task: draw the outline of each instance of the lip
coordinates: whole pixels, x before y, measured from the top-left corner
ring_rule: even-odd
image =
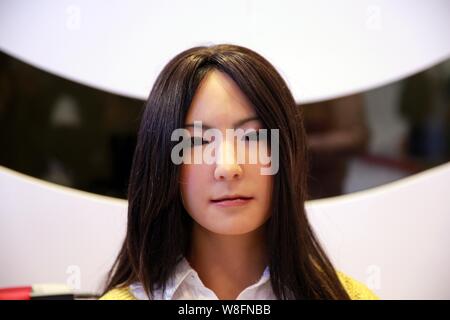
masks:
[[[221,207],[231,207],[242,206],[248,204],[252,199],[253,201],[253,197],[242,196],[238,195],[229,195],[231,196],[226,196],[211,200],[211,204]]]

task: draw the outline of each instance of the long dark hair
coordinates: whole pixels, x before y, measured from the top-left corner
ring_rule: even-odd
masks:
[[[165,285],[180,259],[188,252],[192,221],[182,204],[179,186],[179,176],[180,166],[173,163],[170,157],[172,148],[177,142],[170,141],[173,130],[184,127],[184,120],[198,85],[210,70],[215,69],[225,73],[233,79],[250,101],[266,129],[279,129],[279,170],[274,178],[274,189],[271,207],[272,214],[267,223],[267,243],[271,283],[274,294],[280,299],[349,299],[348,295],[339,280],[336,272],[316,238],[306,216],[304,205],[307,195],[308,156],[302,108],[297,106],[291,93],[283,79],[266,59],[249,49],[234,45],[223,44],[206,47],[194,47],[175,56],[164,68],[158,77],[149,95],[142,118],[130,176],[128,192],[128,220],[126,237],[119,254],[108,276],[105,292],[117,287],[127,286],[136,281],[140,282],[151,297],[156,288],[165,290]]]

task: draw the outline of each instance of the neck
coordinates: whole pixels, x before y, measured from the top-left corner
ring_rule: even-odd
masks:
[[[265,225],[249,233],[238,235],[223,235],[212,233],[194,222],[191,238],[191,246],[186,258],[190,264],[197,272],[204,285],[215,292],[219,299],[235,299],[242,290],[258,281],[268,263],[267,259]]]

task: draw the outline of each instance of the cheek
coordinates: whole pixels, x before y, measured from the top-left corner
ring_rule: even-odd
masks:
[[[200,196],[203,195],[208,182],[208,170],[202,165],[189,165],[183,164],[181,168],[180,177],[180,186],[181,194],[184,206],[188,211],[192,212],[191,209],[195,212],[195,208],[196,208],[203,203],[203,198]]]
[[[248,166],[246,169],[248,179],[252,182],[252,186],[254,195],[259,199],[259,204],[260,208],[264,211],[269,210],[272,196],[274,176],[272,175],[261,175],[261,169],[265,166],[256,165],[252,166]]]
[[[267,211],[267,215],[271,215],[271,211],[270,211],[273,193],[273,186],[274,176],[272,175],[264,175],[262,179],[264,179],[264,191],[265,195],[264,199],[264,206]]]

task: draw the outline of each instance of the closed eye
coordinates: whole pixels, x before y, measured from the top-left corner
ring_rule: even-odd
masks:
[[[257,131],[253,131],[243,136],[242,139],[245,141],[258,141],[260,137],[259,132]]]
[[[207,144],[210,142],[206,140],[201,137],[191,137],[190,142],[191,142],[191,146],[198,146],[202,145]]]

